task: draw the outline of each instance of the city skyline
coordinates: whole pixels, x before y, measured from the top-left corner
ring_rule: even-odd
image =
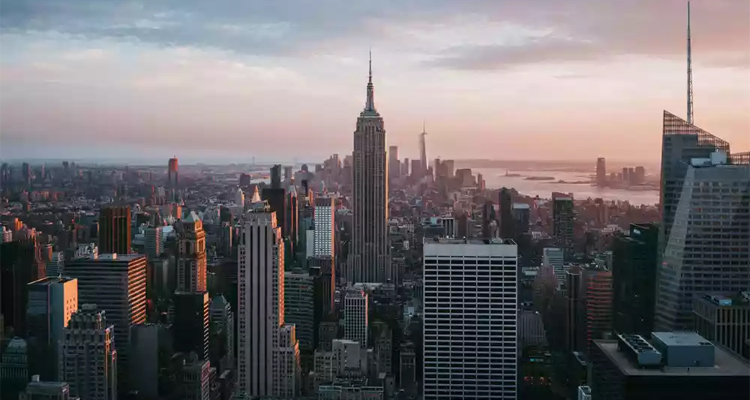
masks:
[[[2,158],[104,158],[130,152],[142,157],[225,158],[248,159],[257,154],[280,158],[322,159],[332,152],[350,153],[351,115],[362,109],[361,88],[367,47],[372,46],[379,80],[379,109],[389,117],[389,144],[398,146],[403,156],[418,157],[418,135],[424,119],[430,127],[430,156],[446,158],[557,159],[659,160],[660,109],[685,113],[686,2],[578,1],[537,7],[508,2],[473,1],[458,6],[452,2],[364,3],[342,11],[333,1],[290,7],[252,4],[218,4],[208,8],[196,2],[95,7],[83,0],[63,3],[15,1],[3,5],[1,42],[4,55],[0,68]],[[750,81],[750,25],[746,23],[750,5],[741,1],[699,1],[692,1],[693,74],[695,99],[695,122],[724,138],[739,152],[750,148],[748,112],[750,107]],[[576,155],[559,156],[559,148],[575,144]]]

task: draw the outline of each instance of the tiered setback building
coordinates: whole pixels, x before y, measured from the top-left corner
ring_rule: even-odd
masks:
[[[146,256],[135,254],[99,254],[87,259],[81,259],[75,260],[66,266],[66,274],[78,280],[78,298],[79,304],[96,304],[99,309],[106,312],[108,322],[114,326],[114,340],[118,355],[118,368],[123,373],[127,371],[127,358],[130,335],[130,327],[139,324],[146,322]]]
[[[423,335],[424,349],[423,376],[424,400],[497,398],[516,399],[517,392],[517,245],[511,240],[496,239],[489,241],[442,239],[437,242],[424,242],[424,320]]]
[[[114,336],[115,326],[108,324],[105,312],[97,309],[96,304],[83,304],[80,311],[72,315],[64,334],[61,353],[62,357],[59,374],[60,380],[69,383],[71,394],[85,399],[112,400],[117,399],[117,352],[115,348]]]
[[[274,396],[282,398],[292,398],[299,394],[298,371],[293,376],[294,380],[290,381],[289,370],[299,371],[299,349],[294,326],[285,326],[284,277],[284,246],[281,234],[281,228],[277,225],[276,216],[268,206],[247,213],[244,217],[238,256],[238,318],[239,322],[238,335],[238,361],[239,391],[251,397],[266,396]]]
[[[353,167],[353,194],[352,198],[353,220],[353,233],[348,272],[345,278],[350,282],[387,282],[390,278],[390,247],[388,241],[388,175],[386,148],[386,135],[383,119],[375,108],[371,61],[366,104],[357,121],[354,136]]]

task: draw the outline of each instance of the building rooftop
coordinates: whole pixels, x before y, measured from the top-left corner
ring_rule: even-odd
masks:
[[[706,294],[695,300],[710,303],[719,307],[750,307],[750,292],[741,292],[735,295],[715,294]]]
[[[28,285],[34,285],[38,286],[47,285],[51,285],[57,283],[64,283],[76,280],[76,278],[64,277],[47,277],[28,283]]]
[[[138,259],[146,256],[142,254],[130,254],[108,253],[101,253],[95,256],[93,254],[90,258],[86,258],[73,261],[76,262],[83,260],[98,261],[106,262],[104,261],[130,261]]]
[[[483,245],[485,244],[490,245],[516,245],[515,241],[511,239],[496,238],[486,239],[488,240],[477,238],[436,238],[432,239],[425,239],[425,244],[432,242],[439,244],[460,244]]]
[[[713,344],[695,332],[653,332],[652,337],[659,340],[667,346],[671,347],[674,346],[713,346]]]
[[[616,366],[626,375],[633,376],[682,376],[686,375],[703,376],[750,376],[750,367],[739,359],[719,347],[715,347],[715,365],[712,367],[666,367],[654,369],[646,369],[640,368],[632,361],[628,358],[626,353],[618,351],[618,346],[617,341],[607,340],[595,340],[594,343],[605,355]]]

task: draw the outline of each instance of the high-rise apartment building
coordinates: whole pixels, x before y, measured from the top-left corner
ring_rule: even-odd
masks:
[[[580,337],[585,325],[581,308],[583,300],[582,297],[586,294],[581,292],[582,287],[581,282],[581,268],[578,266],[574,266],[565,272],[565,290],[564,294],[565,306],[565,349],[569,352],[580,350],[583,339]]]
[[[370,59],[370,71],[367,89],[367,98],[364,110],[360,113],[354,134],[353,169],[353,195],[352,199],[353,219],[353,234],[349,258],[351,263],[346,278],[349,282],[387,282],[390,278],[390,247],[388,241],[388,184],[386,152],[386,135],[383,119],[376,109],[374,102],[374,89],[372,81],[372,64]]]
[[[585,288],[586,337],[586,351],[589,355],[595,340],[606,339],[612,331],[612,322],[613,280],[611,271],[590,268],[586,268],[582,272]]]
[[[238,335],[238,361],[239,391],[250,396],[277,396],[292,397],[288,380],[280,374],[288,369],[280,366],[289,364],[290,348],[298,348],[298,344],[290,342],[296,339],[296,333],[285,328],[284,277],[284,247],[280,228],[277,223],[275,214],[266,206],[245,214],[240,244],[238,250],[238,318],[239,322]]]
[[[127,372],[127,358],[130,333],[130,327],[146,322],[146,297],[147,261],[145,255],[131,254],[98,254],[86,259],[75,260],[66,266],[66,274],[78,280],[78,298],[79,304],[96,304],[98,309],[106,312],[108,323],[114,325],[114,338],[118,355],[118,368],[121,374]]]
[[[613,316],[614,330],[619,333],[636,334],[647,336],[653,331],[658,241],[659,228],[657,224],[631,224],[629,234],[615,237],[613,247],[613,264],[612,271],[614,284],[613,303]]]
[[[225,342],[224,346],[226,350],[227,362],[230,369],[235,369],[235,359],[236,355],[235,348],[235,317],[230,304],[223,295],[212,297],[210,304],[209,311],[209,320],[212,327],[217,331],[221,331]]]
[[[314,349],[314,277],[306,271],[300,269],[296,269],[291,271],[285,271],[284,278],[285,282],[284,287],[285,323],[296,325],[296,336],[299,340],[299,346],[301,351],[306,354],[311,354]]]
[[[558,281],[558,286],[564,286],[566,283],[566,279],[564,263],[564,251],[559,248],[543,248],[543,257],[542,255],[543,266],[551,267],[554,272],[554,274]]]
[[[695,320],[694,327],[696,332],[716,345],[724,347],[733,353],[744,358],[746,362],[750,359],[750,291],[730,295],[714,294],[705,294],[694,300],[693,311]]]
[[[398,146],[389,146],[388,156],[389,158],[389,167],[388,165],[389,176],[388,178],[391,182],[396,179],[400,178],[400,162],[398,156]]]
[[[186,292],[176,291],[173,296],[174,310],[174,317],[172,325],[175,350],[187,354],[194,352],[200,360],[209,360],[209,297],[207,292]]]
[[[572,196],[553,195],[553,231],[555,240],[562,249],[566,259],[572,255],[574,242],[573,232],[574,224],[574,208]]]
[[[32,375],[38,375],[45,381],[57,381],[59,345],[63,338],[63,330],[67,326],[72,314],[78,310],[78,280],[71,278],[53,277],[47,277],[28,284],[28,299],[26,315],[27,327],[27,340],[30,357],[29,364],[29,370]]]
[[[99,246],[99,253],[109,253],[126,254],[131,253],[131,212],[129,206],[105,206],[100,211],[98,232]]]
[[[179,235],[178,242],[177,273],[177,289],[186,292],[203,292],[207,290],[206,278],[207,280],[206,237],[203,227],[203,223],[195,212],[191,211],[189,215],[182,221],[182,230]]]
[[[149,260],[154,260],[162,254],[164,245],[162,237],[163,235],[163,227],[159,226],[154,227],[149,227],[144,229],[144,244],[145,252]]]
[[[716,151],[707,158],[693,158],[683,178],[683,187],[674,211],[661,263],[657,273],[657,290],[655,312],[655,327],[659,330],[690,330],[693,324],[692,303],[699,295],[707,293],[735,293],[750,288],[750,207],[750,164],[740,165],[728,165],[726,153]]]
[[[314,249],[313,254],[316,256],[327,256],[335,259],[335,248],[336,240],[335,236],[336,228],[335,220],[336,208],[336,198],[328,196],[324,197],[320,196],[315,199],[314,218]]]
[[[439,399],[499,398],[508,399],[517,399],[517,245],[511,240],[496,239],[489,241],[454,239],[441,239],[437,242],[424,242],[424,253],[423,376],[424,400]]]
[[[279,344],[274,350],[274,361],[272,367],[273,371],[274,389],[273,391],[275,398],[288,399],[293,399],[299,396],[302,384],[301,375],[301,358],[299,346],[299,341],[296,336],[296,328],[294,324],[281,326],[278,330],[278,336]]]
[[[295,186],[290,186],[286,194],[286,208],[287,206],[286,214],[284,236],[285,240],[287,238],[291,240],[292,245],[296,245],[299,240],[299,203],[297,191]]]
[[[346,292],[344,300],[344,339],[359,342],[361,347],[368,347],[368,342],[369,325],[368,322],[369,318],[368,311],[368,294],[362,290],[356,289],[351,289]]]
[[[112,400],[117,399],[118,371],[117,352],[114,338],[115,334],[115,328],[107,319],[107,312],[97,308],[97,304],[83,304],[80,311],[73,314],[64,333],[62,344],[60,368],[59,372],[60,380],[68,383],[70,387],[70,393],[83,399]]]

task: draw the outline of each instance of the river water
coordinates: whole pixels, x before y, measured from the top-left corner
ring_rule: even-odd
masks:
[[[626,201],[634,205],[653,205],[659,203],[659,190],[631,190],[611,188],[599,188],[587,183],[579,184],[557,183],[559,179],[567,182],[590,181],[590,175],[582,172],[530,170],[518,171],[510,171],[510,173],[517,173],[524,176],[516,177],[505,177],[506,169],[494,168],[472,168],[472,174],[481,173],[486,183],[486,187],[490,189],[497,189],[502,187],[515,188],[521,195],[536,196],[543,198],[551,198],[552,192],[573,193],[575,199],[582,200],[589,198],[602,198],[606,200],[615,200]],[[529,176],[539,176],[554,177],[554,181],[543,181],[525,180]]]

